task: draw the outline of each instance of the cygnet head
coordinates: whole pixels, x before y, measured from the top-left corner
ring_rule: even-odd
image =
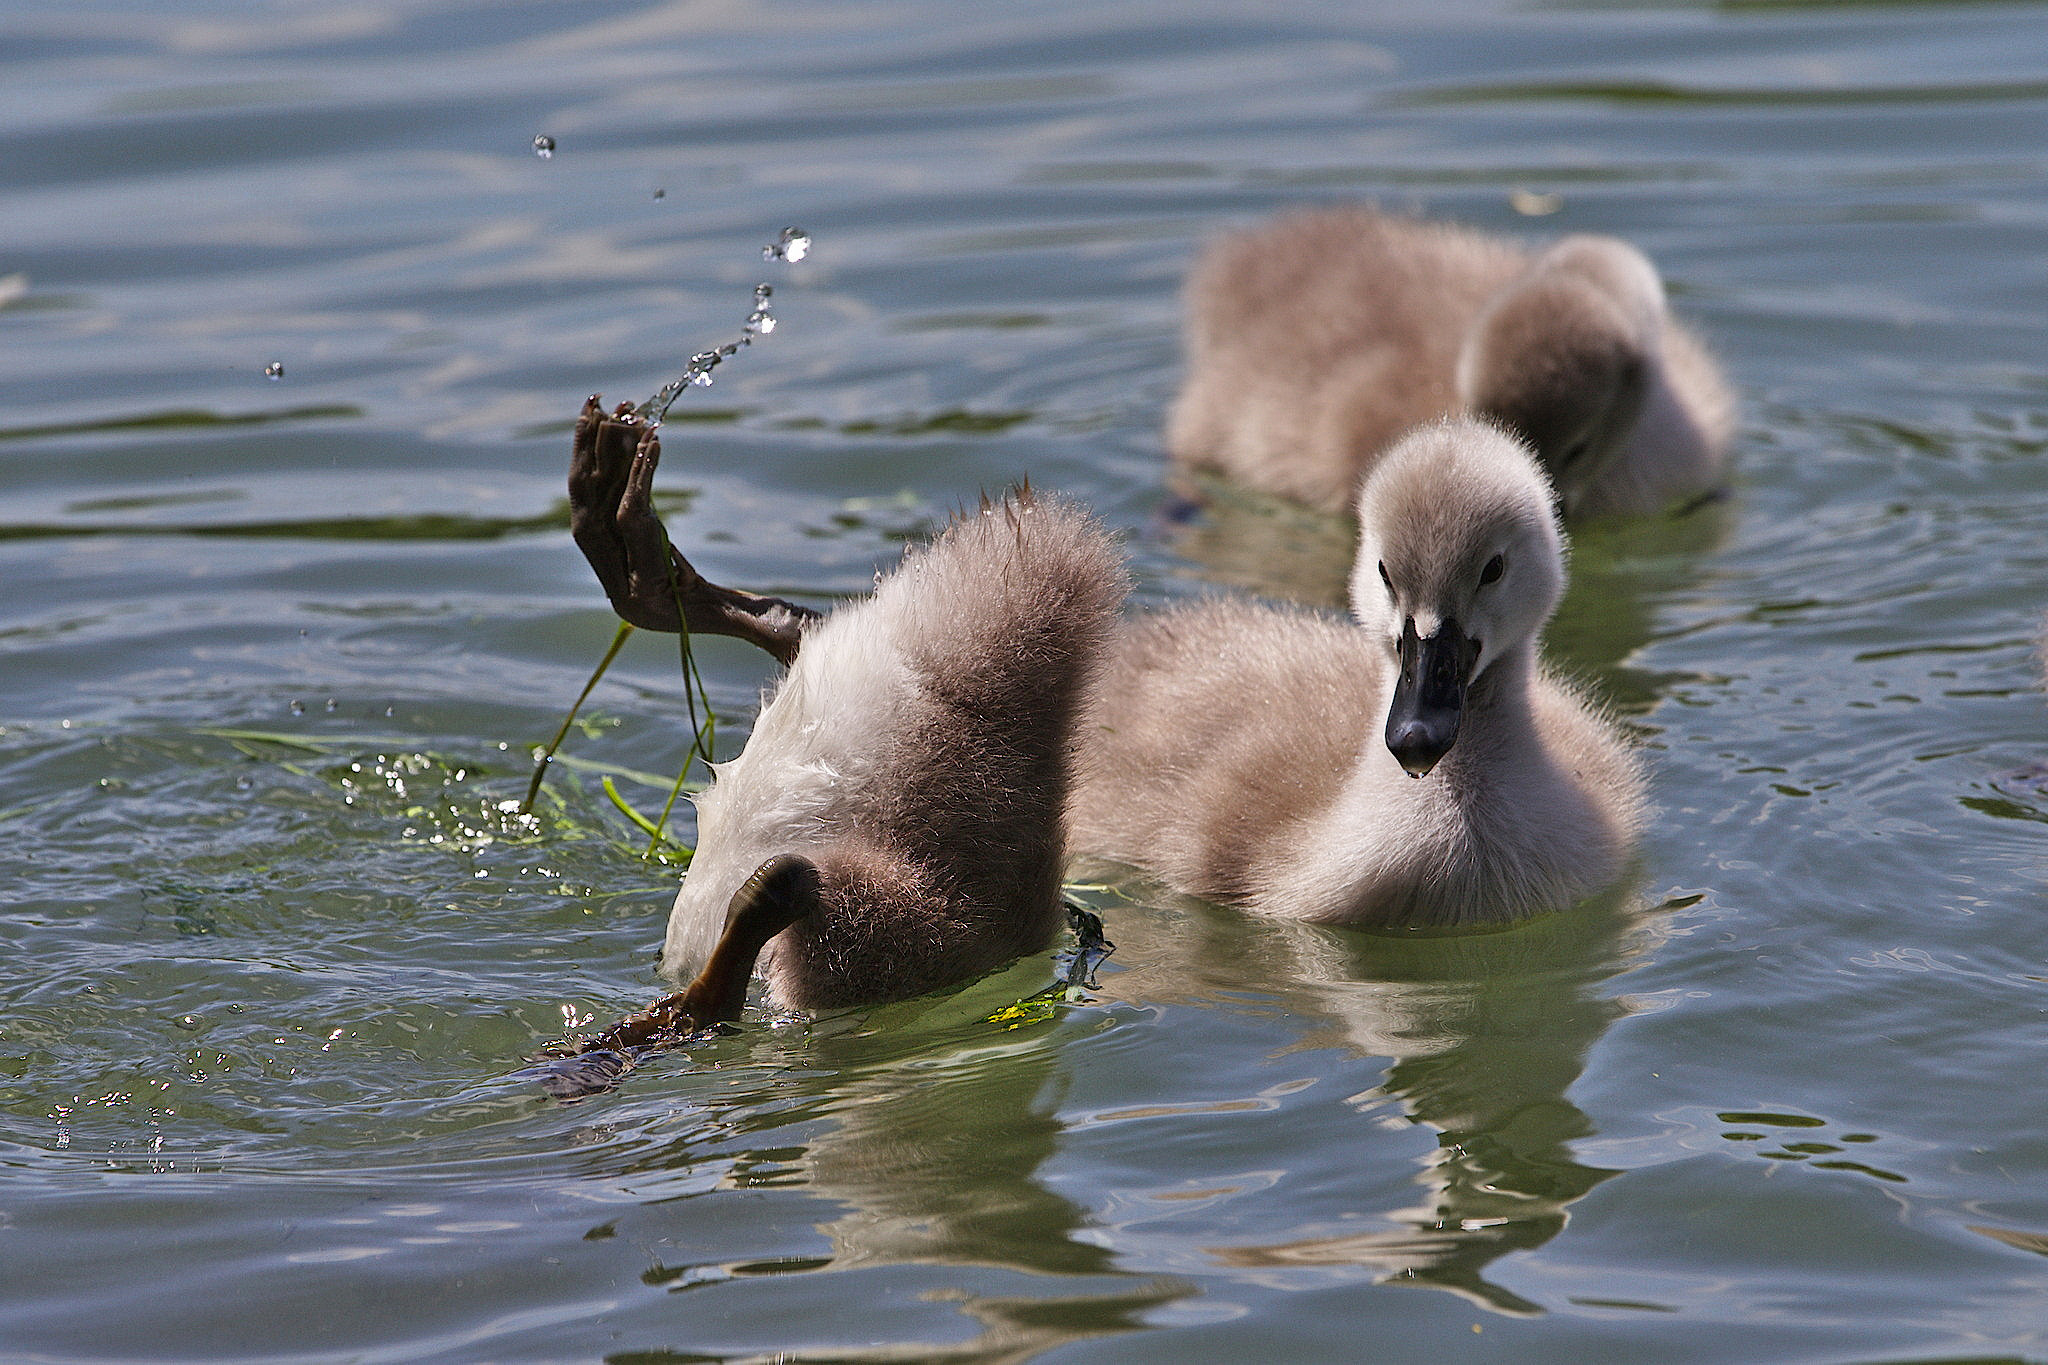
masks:
[[[1362,485],[1358,505],[1360,542],[1350,587],[1353,613],[1364,628],[1383,641],[1399,677],[1390,698],[1385,742],[1411,776],[1423,777],[1452,749],[1460,731],[1468,692],[1503,660],[1528,651],[1564,593],[1564,549],[1547,480],[1524,443],[1487,420],[1450,417],[1415,429],[1394,446]]]
[[[1620,239],[1581,235],[1560,240],[1486,304],[1464,340],[1457,369],[1458,396],[1467,410],[1496,420],[1529,440],[1549,474],[1567,514],[1608,463],[1626,448],[1658,365],[1665,301],[1661,282],[1648,257]]]

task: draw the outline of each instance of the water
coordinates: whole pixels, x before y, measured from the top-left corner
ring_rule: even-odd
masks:
[[[636,412],[658,425],[666,419],[674,402],[687,387],[710,387],[715,381],[714,371],[724,361],[750,345],[756,338],[774,332],[777,321],[767,307],[774,287],[764,282],[754,287],[753,306],[738,336],[715,349],[695,353],[677,376],[636,407]],[[800,260],[801,252],[794,256],[783,254],[787,242],[780,238],[763,249],[765,258],[772,260]],[[785,229],[784,238],[793,230]]]
[[[809,253],[813,244],[811,236],[794,227],[785,227],[778,236],[776,241],[763,248],[763,259],[794,263],[802,261]]]
[[[386,3],[303,10],[190,0],[110,14],[32,1],[13,9],[5,63],[0,301],[0,945],[0,1358],[12,1360],[1774,1360],[2048,1359],[2048,1161],[2036,1081],[2048,1028],[2048,724],[2033,641],[2047,601],[2042,4],[1516,5],[1049,4],[1000,12],[960,5]],[[1643,730],[1660,812],[1629,885],[1599,903],[1501,935],[1411,943],[1262,923],[1143,890],[1092,894],[1118,947],[1086,1004],[1048,1001],[1049,959],[956,994],[814,1025],[768,1018],[637,1071],[616,1094],[556,1107],[511,1076],[542,1044],[642,1005],[676,874],[602,792],[656,810],[691,739],[673,642],[635,638],[577,728],[533,822],[506,809],[614,627],[565,530],[566,433],[584,396],[632,399],[729,337],[763,271],[782,327],[669,413],[660,506],[714,578],[824,604],[977,493],[1029,474],[1126,526],[1147,604],[1229,585],[1327,603],[1344,568],[1343,528],[1219,489],[1196,521],[1169,518],[1156,431],[1176,381],[1177,276],[1204,235],[1288,205],[1364,197],[1525,234],[1619,231],[1648,248],[1746,395],[1734,496],[1716,507],[1582,534],[1552,651]],[[707,640],[697,652],[733,747],[765,673],[742,646]],[[816,233],[803,260],[764,267],[755,254],[790,222]]]

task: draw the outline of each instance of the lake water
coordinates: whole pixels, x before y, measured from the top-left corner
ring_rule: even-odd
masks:
[[[320,6],[192,0],[114,8],[16,0],[0,49],[0,1063],[0,1358],[9,1361],[1888,1361],[2048,1359],[2048,778],[2048,726],[2034,641],[2048,585],[2048,5],[2019,3],[1290,4],[348,0]],[[1601,902],[1494,936],[1412,942],[1261,922],[1145,889],[1092,893],[1119,948],[1085,1000],[1049,1000],[1044,959],[949,996],[810,1025],[772,1018],[645,1066],[617,1093],[562,1107],[511,1075],[546,1042],[644,1003],[674,877],[599,787],[653,809],[689,742],[673,641],[637,638],[596,694],[534,830],[499,814],[613,634],[613,619],[566,533],[566,432],[587,393],[638,400],[737,329],[761,280],[782,325],[677,403],[663,478],[670,527],[714,578],[828,603],[957,506],[1019,477],[1076,494],[1129,534],[1143,604],[1228,587],[1333,601],[1345,528],[1221,492],[1192,526],[1168,519],[1159,422],[1177,382],[1177,278],[1206,235],[1289,205],[1363,198],[1522,234],[1614,231],[1647,247],[1745,395],[1732,496],[1716,507],[1584,532],[1551,654],[1609,695],[1645,738],[1658,813],[1630,883]],[[722,640],[698,651],[731,749],[766,677],[762,657]],[[801,264],[760,258],[786,224],[816,236]]]

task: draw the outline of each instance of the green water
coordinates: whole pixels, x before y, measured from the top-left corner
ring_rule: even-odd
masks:
[[[0,45],[0,1149],[0,1361],[1813,1361],[2048,1360],[2048,1144],[2039,1076],[2048,1033],[2048,724],[2034,639],[2048,602],[2047,4],[1397,5],[638,3],[166,3],[119,12],[27,0]],[[962,502],[1022,476],[1085,499],[1128,534],[1144,605],[1227,586],[1330,603],[1345,569],[1344,528],[1223,492],[1192,525],[1169,518],[1158,424],[1177,383],[1177,278],[1205,235],[1288,205],[1358,197],[1529,235],[1614,231],[1644,244],[1745,395],[1734,488],[1722,504],[1583,533],[1551,651],[1640,727],[1659,811],[1630,882],[1603,900],[1505,934],[1412,943],[1260,922],[1130,885],[1093,895],[1119,948],[1086,1001],[1019,1008],[1052,978],[1040,959],[952,996],[814,1024],[768,1018],[642,1069],[616,1094],[559,1107],[513,1075],[544,1043],[643,1003],[676,875],[599,790],[603,773],[648,810],[690,743],[673,642],[636,638],[596,697],[535,823],[504,812],[614,627],[566,532],[567,427],[587,393],[639,400],[736,329],[765,279],[781,325],[671,414],[662,507],[713,577],[825,605]],[[766,674],[745,647],[711,640],[698,653],[734,747]],[[801,264],[763,262],[760,246],[793,223],[817,238]],[[1555,214],[1519,216],[1514,191],[1560,196]]]

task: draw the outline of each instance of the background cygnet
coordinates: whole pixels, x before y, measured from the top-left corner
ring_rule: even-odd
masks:
[[[1492,417],[1532,443],[1555,485],[1567,517],[1648,511],[1715,484],[1735,417],[1733,395],[1701,343],[1670,318],[1655,266],[1638,250],[1617,238],[1574,234],[1535,254],[1506,239],[1451,224],[1420,221],[1357,206],[1296,212],[1214,242],[1192,269],[1185,290],[1186,379],[1169,417],[1166,442],[1175,459],[1336,513],[1350,508],[1362,478],[1401,435],[1423,420],[1460,412]]]
[[[685,978],[709,958],[739,888],[769,859],[798,854],[816,868],[808,912],[771,940],[759,961],[772,1002],[811,1011],[903,998],[965,980],[1048,945],[1062,923],[1062,806],[1068,794],[1074,719],[1128,586],[1120,554],[1093,519],[1062,501],[1020,494],[955,523],[881,582],[874,593],[806,627],[795,662],[762,711],[743,754],[717,768],[714,784],[699,798],[699,846],[671,915],[661,968]]]
[[[1499,923],[1568,905],[1619,876],[1641,817],[1641,779],[1622,736],[1593,706],[1542,668],[1537,641],[1564,588],[1563,548],[1547,482],[1522,443],[1489,423],[1464,417],[1427,424],[1392,449],[1359,494],[1360,551],[1351,587],[1354,622],[1229,598],[1195,602],[1134,623],[1123,633],[1094,693],[1069,829],[1075,850],[1146,868],[1180,891],[1264,913],[1332,924],[1413,927]]]

